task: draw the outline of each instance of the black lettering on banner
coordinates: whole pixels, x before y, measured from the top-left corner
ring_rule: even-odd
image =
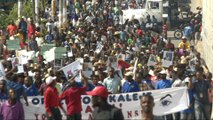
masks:
[[[109,102],[116,102],[115,95],[110,95],[109,98]]]
[[[44,104],[44,97],[42,97],[41,100],[41,104]]]
[[[145,93],[141,93],[143,94],[139,96],[139,98],[140,100],[142,96],[147,95],[152,95],[152,92],[143,92]]]
[[[32,102],[34,105],[38,105],[40,101],[38,98],[34,98],[33,97]]]
[[[85,104],[89,104],[91,102],[91,98],[86,96],[84,97],[83,98],[83,103]]]
[[[118,98],[118,102],[122,102],[121,101],[125,102],[125,98],[124,97],[121,93]]]
[[[138,94],[136,93],[131,96],[133,96],[133,100],[136,101],[138,100]]]
[[[131,100],[129,94],[126,95],[126,100],[128,101],[132,101],[132,98]]]

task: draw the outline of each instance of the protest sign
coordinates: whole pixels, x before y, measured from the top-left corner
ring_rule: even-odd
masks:
[[[135,117],[141,115],[141,110],[139,97],[143,95],[148,94],[152,95],[154,98],[155,104],[153,113],[158,116],[165,115],[181,111],[187,109],[189,105],[189,102],[187,88],[183,87],[177,87],[175,88],[170,88],[158,90],[145,91],[129,93],[117,94],[113,94],[109,95],[108,100],[109,103],[116,106],[117,107],[122,109],[122,112],[124,116],[124,119],[130,119]],[[45,119],[45,115],[44,100],[43,96],[34,96],[32,97],[28,97],[29,105],[29,106],[24,105],[25,115],[25,119]],[[93,111],[91,100],[91,96],[85,95],[83,95],[81,100],[82,102],[82,119],[85,120],[90,120],[92,116],[92,109]],[[66,102],[62,101],[64,108],[66,108],[65,103]],[[62,111],[63,117],[64,120],[66,117]]]
[[[19,64],[19,60],[18,57],[14,57],[12,58],[11,59],[11,63],[13,68]]]
[[[7,49],[10,50],[16,50],[20,49],[20,44],[18,39],[14,39],[16,40],[7,40]]]
[[[24,73],[24,66],[22,64],[18,64],[20,65],[17,65],[18,71],[17,73]]]
[[[152,54],[151,54],[148,60],[147,66],[153,66],[157,64],[157,56],[156,56]]]
[[[72,76],[76,75],[79,70],[82,70],[82,66],[80,62],[80,60],[77,60],[72,63],[60,69],[61,70],[62,70],[67,78],[68,78],[68,75],[72,75]],[[78,74],[75,78],[76,81],[79,82],[81,81],[80,77]]]
[[[5,72],[4,67],[0,61],[0,79],[1,81],[4,77],[5,76]]]
[[[99,54],[101,51],[103,47],[104,46],[100,43],[98,43],[96,48],[95,53]]]
[[[61,59],[65,57],[62,55],[66,54],[66,50],[67,52],[66,47],[56,47],[55,50],[55,59]]]
[[[83,73],[86,77],[90,78],[93,72],[93,66],[91,62],[87,62],[83,63]]]
[[[66,54],[67,50],[66,52],[66,47],[52,47],[52,48],[48,50],[43,53],[44,55],[44,60],[45,58],[47,62],[50,62],[56,59],[60,59],[64,58],[64,54]]]
[[[168,67],[174,64],[173,63],[174,52],[170,51],[164,51],[163,58],[163,59],[162,63],[163,61],[162,66],[164,67]]]
[[[49,50],[44,52],[44,56],[43,54],[45,60],[48,62],[50,62],[54,60],[55,60],[55,47],[54,47]]]
[[[44,44],[41,48],[41,55],[44,55],[45,52],[48,51],[54,47],[55,47],[55,44]]]
[[[68,57],[73,57],[73,55],[72,48],[70,46],[70,51],[68,51]]]
[[[17,63],[21,64],[27,64],[28,62],[28,60],[33,60],[35,57],[35,51],[20,50],[16,50],[16,56],[19,60],[20,61]],[[12,62],[13,64],[14,59],[13,57]]]
[[[108,69],[107,67],[108,70],[110,66],[111,67],[115,69],[113,70],[117,70],[118,64],[118,62],[117,57],[113,56],[109,56],[107,61],[107,65]]]

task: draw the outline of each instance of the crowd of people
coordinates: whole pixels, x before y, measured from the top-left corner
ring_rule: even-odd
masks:
[[[81,119],[81,95],[85,94],[92,95],[92,99],[94,109],[93,118],[97,120],[104,117],[107,119],[124,119],[121,111],[107,103],[107,98],[108,94],[116,94],[169,88],[187,86],[190,100],[190,105],[188,109],[174,114],[165,116],[158,119],[210,119],[211,111],[211,98],[210,94],[212,86],[212,74],[209,70],[205,62],[190,41],[198,38],[200,31],[202,13],[194,13],[194,14],[184,30],[184,36],[179,44],[177,49],[166,34],[167,30],[166,21],[160,33],[153,32],[150,28],[146,26],[146,22],[155,21],[150,18],[141,22],[129,19],[123,25],[118,21],[122,13],[119,9],[117,1],[107,1],[99,0],[94,4],[90,1],[76,0],[71,2],[70,0],[68,22],[63,28],[57,28],[58,18],[51,18],[50,9],[46,9],[45,20],[36,24],[32,18],[26,19],[23,15],[17,22],[11,21],[8,26],[0,31],[1,40],[0,43],[0,58],[4,69],[5,75],[1,76],[0,85],[0,99],[2,104],[0,109],[1,119],[5,120],[14,119],[20,120],[24,119],[24,112],[22,104],[28,105],[27,96],[44,96],[44,103],[48,119],[53,120],[62,120],[59,108],[66,114],[68,120],[77,120]],[[73,56],[66,56],[63,60],[63,67],[73,62],[78,58],[83,58],[85,62],[91,62],[93,65],[93,74],[88,78],[81,71],[77,72],[81,75],[82,81],[77,83],[75,80],[76,75],[69,75],[67,79],[63,72],[54,68],[53,62],[46,62],[40,51],[44,44],[53,44],[57,47],[67,47],[69,51],[73,51]],[[17,66],[13,66],[11,62],[11,58],[16,56],[16,51],[7,49],[7,40],[19,39],[20,43],[20,48],[29,51],[35,51],[37,54],[35,60],[28,60],[28,64],[24,64],[24,72],[17,74]],[[152,96],[141,97],[141,107],[150,113],[154,105]],[[172,64],[168,67],[162,66],[164,51],[170,51],[174,53]],[[118,60],[119,69],[113,67],[106,62],[109,56],[115,56]],[[151,55],[156,57],[156,62],[153,66],[147,64]],[[65,100],[67,105],[67,112],[60,104],[60,100]],[[98,44],[102,44],[104,46],[99,53],[95,52]],[[20,104],[20,98],[24,98],[25,103]],[[145,117],[155,118],[157,116],[149,115]],[[141,119],[146,116],[140,116],[136,119]],[[122,75],[118,74],[118,70],[121,70]],[[148,104],[148,106],[143,107],[143,104]]]

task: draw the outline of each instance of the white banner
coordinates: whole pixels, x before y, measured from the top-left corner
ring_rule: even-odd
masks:
[[[82,64],[81,66],[80,60],[77,60],[72,63],[60,69],[61,71],[62,69],[64,73],[67,78],[68,78],[68,75],[72,75],[72,76],[76,75],[78,71],[82,69]],[[81,80],[79,75],[78,74],[75,78],[76,81],[78,82],[82,81]]]
[[[170,88],[166,89],[158,90],[147,91],[130,93],[120,94],[113,94],[108,97],[108,101],[110,104],[114,104],[116,107],[121,108],[125,119],[130,119],[140,115],[141,108],[140,105],[139,97],[146,94],[151,94],[154,98],[155,103],[154,110],[154,114],[159,116],[173,113],[187,109],[189,105],[188,95],[187,88],[183,87],[177,87],[175,88]],[[43,96],[37,96],[33,97],[28,97],[29,105],[28,107],[24,105],[25,115],[25,119],[41,119],[45,118],[45,116],[44,101]],[[93,107],[92,109],[91,96],[86,95],[83,95],[81,101],[82,99],[82,109],[83,107],[82,114],[82,119],[87,120],[91,118]],[[62,102],[64,106],[64,108],[66,108],[64,102]],[[65,119],[65,115],[63,115],[64,120]]]

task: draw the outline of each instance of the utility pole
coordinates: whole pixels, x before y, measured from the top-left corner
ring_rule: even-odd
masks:
[[[32,13],[33,21],[35,21],[35,0],[32,0],[32,4],[33,8],[32,9]]]
[[[22,15],[22,7],[23,1],[22,0],[18,0],[18,17],[19,19]]]
[[[37,23],[39,20],[39,0],[35,0],[35,9],[36,21]]]
[[[44,18],[45,12],[45,4],[44,0],[41,0],[41,8],[42,14],[41,12],[41,17]]]
[[[59,15],[58,13],[59,21],[59,26],[58,24],[59,31],[61,31],[63,20],[63,1],[65,0],[59,0]]]
[[[51,6],[52,16],[51,14],[52,18],[53,19],[54,19],[56,14],[56,0],[52,0]]]
[[[63,28],[65,28],[67,23],[67,0],[63,0]]]

